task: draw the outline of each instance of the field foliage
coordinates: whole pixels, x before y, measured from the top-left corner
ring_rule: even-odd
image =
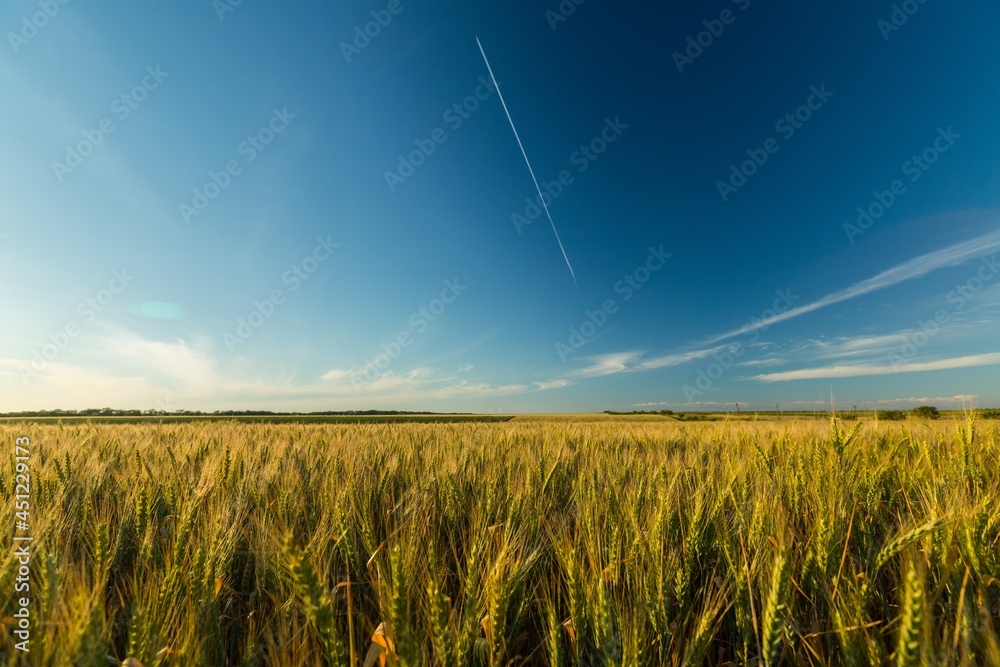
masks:
[[[995,423],[948,420],[908,423],[822,421],[681,423],[662,420],[577,420],[562,418],[462,424],[0,424],[8,450],[0,483],[4,525],[0,575],[0,603],[14,609],[14,438],[32,437],[32,653],[22,664],[104,666],[131,658],[145,665],[555,665],[1000,664],[1000,488],[1000,437]],[[7,615],[0,658],[15,663]]]

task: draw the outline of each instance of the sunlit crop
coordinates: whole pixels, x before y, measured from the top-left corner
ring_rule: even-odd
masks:
[[[1000,437],[995,423],[948,420],[900,423],[827,420],[689,423],[661,419],[560,419],[458,424],[278,425],[233,423],[0,425],[4,443],[26,433],[33,440],[32,652],[24,664],[106,666],[131,658],[143,665],[557,665],[1000,664],[997,624],[1000,613]],[[5,529],[0,584],[5,609],[11,608],[17,564]],[[0,476],[5,525],[14,526],[13,443],[7,473]],[[7,658],[15,653],[9,629],[0,650]]]

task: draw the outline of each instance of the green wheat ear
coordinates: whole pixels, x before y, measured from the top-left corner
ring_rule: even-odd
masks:
[[[427,577],[428,581],[426,589],[432,636],[432,645],[436,663],[443,667],[448,667],[452,666],[451,653],[453,641],[450,625],[450,609],[449,602],[440,586],[439,577],[433,570],[435,560],[432,556],[432,566],[429,570]]]
[[[766,601],[762,618],[762,657],[766,666],[776,665],[781,655],[782,641],[785,634],[785,619],[787,611],[787,600],[790,584],[790,569],[786,549],[783,545],[776,554],[772,569],[770,588]]]
[[[934,532],[944,525],[945,521],[939,518],[933,518],[924,524],[899,535],[884,546],[877,555],[874,562],[874,573],[878,572],[895,556],[908,546],[917,542]]]
[[[911,563],[906,574],[901,613],[899,634],[896,653],[896,667],[916,667],[923,664],[922,655],[922,630],[925,607],[925,600],[923,582],[917,572],[915,565]]]
[[[286,536],[283,546],[283,550],[287,565],[298,596],[301,601],[307,618],[315,626],[328,658],[332,664],[344,664],[346,651],[335,625],[334,607],[332,598],[321,582],[314,567],[296,545],[290,532]]]
[[[132,611],[128,636],[129,638],[129,647],[128,651],[130,655],[146,656],[148,649],[148,632],[146,623],[147,619],[138,605],[135,605]],[[136,658],[131,658],[137,663],[139,662]]]

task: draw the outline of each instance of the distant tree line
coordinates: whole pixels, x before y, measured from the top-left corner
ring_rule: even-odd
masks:
[[[664,409],[657,411],[641,411],[637,410],[628,412],[605,410],[603,414],[616,415],[649,415],[671,417],[680,421],[715,421],[719,419],[717,415],[709,413],[696,412],[692,413],[676,412]]]
[[[887,421],[901,421],[909,418],[932,419],[939,419],[941,415],[940,410],[934,406],[920,406],[910,410],[877,410],[875,413],[878,420]],[[651,415],[670,416],[683,421],[699,421],[715,419],[708,415],[720,413],[692,413],[674,412],[670,410],[648,411],[635,410],[630,412],[605,410],[604,414],[615,415]],[[1000,419],[1000,409],[983,409],[975,411],[979,419]],[[872,413],[855,410],[837,413],[845,419],[860,419]],[[771,411],[752,411],[757,414],[782,414]],[[783,414],[808,414],[800,412],[787,412]]]
[[[941,417],[941,413],[939,409],[934,406],[920,406],[909,411],[901,410],[880,410],[876,412],[878,420],[899,421],[912,418],[937,419]],[[980,419],[1000,419],[1000,409],[982,409],[975,411],[976,417]]]
[[[262,410],[231,410],[208,412],[202,411],[180,410],[169,411],[153,409],[139,410],[127,410],[107,408],[91,408],[79,410],[65,410],[61,409],[30,411],[23,411],[0,413],[3,417],[86,417],[90,416],[113,417],[166,416],[298,416],[307,415],[312,416],[419,415],[437,414],[450,415],[467,415],[472,413],[442,413],[387,410],[364,410],[303,412],[277,412]]]
[[[920,406],[909,411],[899,410],[880,410],[876,413],[878,420],[896,421],[905,420],[910,416],[918,418],[931,419],[936,419],[940,418],[940,411],[935,406]]]

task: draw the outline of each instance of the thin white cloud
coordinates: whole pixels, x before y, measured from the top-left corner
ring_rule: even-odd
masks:
[[[634,363],[642,356],[642,352],[633,351],[600,355],[588,358],[589,365],[574,372],[575,377],[599,377],[626,372],[633,369]]]
[[[572,384],[568,379],[557,379],[556,380],[546,381],[537,381],[532,384],[539,390],[546,390],[562,388]]]
[[[714,354],[723,352],[732,346],[728,344],[704,349],[694,350],[682,353],[671,354],[653,358],[643,361],[636,366],[636,370],[652,370],[665,367],[669,367],[681,365],[689,362],[704,359],[710,357]]]
[[[808,304],[794,308],[751,326],[746,326],[728,331],[709,340],[707,344],[711,344],[803,315],[837,303],[845,301],[913,279],[918,278],[940,269],[959,265],[971,260],[980,258],[988,253],[1000,250],[1000,230],[914,258],[874,276]]]
[[[689,362],[704,359],[728,349],[732,346],[728,344],[709,348],[645,359],[641,358],[646,353],[639,351],[619,352],[593,356],[586,359],[589,365],[574,372],[572,376],[584,378],[600,377],[622,373],[637,372],[682,365]]]
[[[348,370],[342,369],[332,369],[320,376],[320,381],[333,381],[333,382],[354,377],[360,374],[359,369],[352,369]]]
[[[854,360],[858,362],[873,361],[894,352],[898,353],[906,342],[931,333],[935,343],[948,343],[994,340],[989,327],[996,323],[987,317],[980,317],[975,320],[968,318],[969,311],[949,314],[949,319],[943,324],[936,323],[933,317],[927,317],[926,329],[914,327],[881,334],[837,337],[829,339],[811,339],[786,345],[785,353],[791,361],[812,360]],[[759,367],[768,365],[761,360],[744,362],[738,365]]]
[[[863,364],[804,369],[779,373],[757,375],[754,379],[765,382],[776,382],[796,380],[877,376],[893,374],[931,371],[994,365],[1000,364],[1000,353],[990,353],[988,354],[973,355],[927,362],[900,364],[896,366],[888,365],[869,365]]]
[[[779,366],[788,363],[786,359],[775,357],[770,357],[766,358],[754,360],[749,360],[738,363],[737,366],[757,368]]]
[[[809,346],[816,348],[819,353],[816,357],[829,359],[882,354],[898,349],[910,331],[901,331],[889,334],[881,335],[842,337],[828,341],[824,340],[817,340],[809,341]]]
[[[619,373],[650,370],[680,365],[710,357],[729,348],[729,344],[717,345],[722,341],[793,318],[919,277],[940,269],[959,265],[1000,249],[1000,230],[911,259],[865,280],[813,302],[787,311],[753,325],[731,330],[710,339],[698,349],[642,360],[643,353],[631,352],[613,353],[590,358],[591,364],[575,373],[580,377],[597,377]],[[820,358],[856,357],[888,351],[899,345],[902,336],[909,332],[904,331],[886,335],[843,338],[831,342],[809,341],[814,345],[824,350]],[[838,367],[828,372],[850,372],[865,373],[860,366]],[[764,366],[779,363],[762,360],[740,362],[744,366]],[[760,347],[766,347],[766,343],[756,343]],[[773,376],[759,376],[766,379]],[[871,372],[875,375],[884,373]]]
[[[715,345],[722,341],[841,302],[920,277],[939,269],[956,266],[1000,249],[1000,230],[917,257],[881,273],[809,304],[795,308],[752,326],[744,326],[711,338],[698,349],[642,360],[637,356],[616,364],[620,360],[636,353],[616,353],[594,358],[595,363],[579,372],[581,376],[592,377],[614,373],[650,370],[679,365],[708,358],[729,349],[732,344]],[[808,341],[798,352],[811,348],[819,352],[817,359],[857,358],[887,353],[899,347],[906,335],[916,333],[916,328],[888,334],[838,338],[831,341],[816,340]],[[836,374],[821,377],[852,377],[856,375],[837,375],[841,373],[853,373],[859,375],[880,375],[886,372],[872,369],[884,368],[877,366],[845,366],[815,370]],[[786,363],[783,359],[770,357],[758,360],[747,360],[737,364],[744,367],[764,367]],[[788,374],[777,373],[757,377],[766,381],[778,381]],[[903,370],[915,366],[921,370],[919,364],[902,366],[888,372],[915,372]],[[957,321],[949,324],[949,335],[956,333]],[[769,343],[757,342],[753,346],[766,349]],[[789,373],[809,373],[805,370]],[[985,293],[992,296],[992,290]]]
[[[208,388],[217,386],[221,379],[217,370],[218,362],[211,356],[207,345],[203,343],[192,345],[180,339],[170,342],[157,341],[145,339],[127,330],[115,328],[104,338],[105,349],[110,352],[118,363],[124,362],[132,368],[144,370],[152,374],[178,381],[190,386]]]

